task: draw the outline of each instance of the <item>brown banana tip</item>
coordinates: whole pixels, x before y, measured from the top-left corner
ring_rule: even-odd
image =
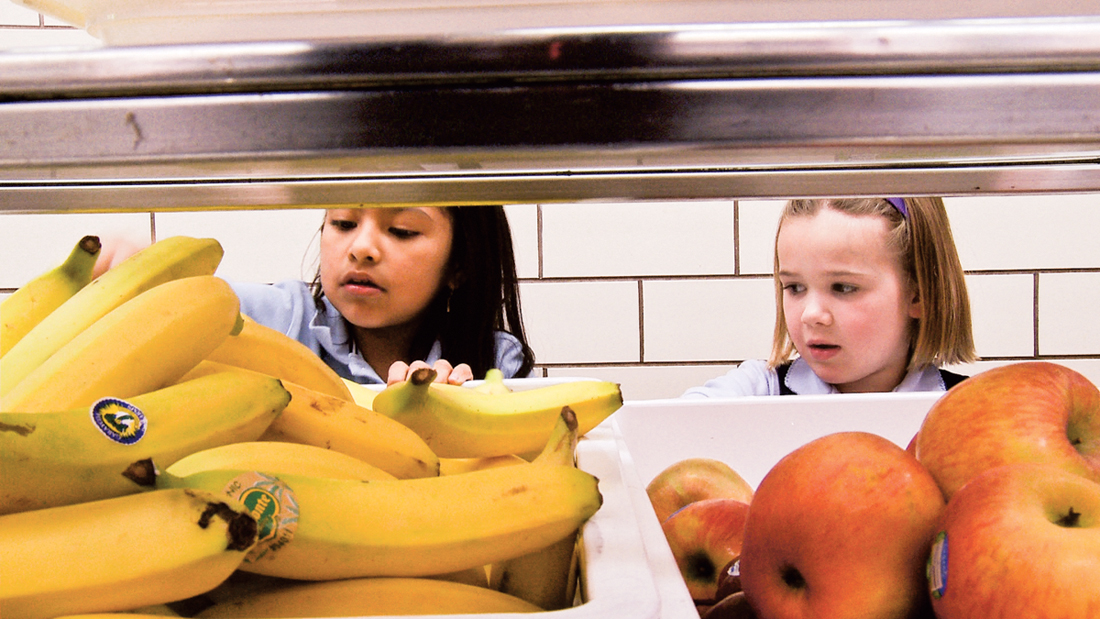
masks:
[[[232,512],[233,514],[228,522],[228,528],[227,533],[229,540],[227,547],[228,550],[240,551],[245,551],[252,547],[257,541],[259,529],[256,519],[249,514],[236,512]]]
[[[578,427],[578,423],[575,411],[567,405],[564,405],[561,412],[561,417],[565,420],[567,427],[570,431],[576,430]]]
[[[144,487],[154,487],[159,471],[151,459],[146,458],[130,463],[121,475],[132,481],[139,486]]]
[[[100,237],[93,235],[87,235],[82,238],[80,242],[80,246],[82,250],[90,254],[97,254],[102,248]]]
[[[237,511],[224,502],[209,502],[201,515],[197,524],[204,529],[208,526],[214,518],[222,518],[227,524],[227,550],[244,551],[252,547],[257,540],[258,532],[258,523],[249,513]]]
[[[420,368],[413,371],[408,380],[413,384],[418,386],[430,383],[435,379],[437,372],[431,368]]]

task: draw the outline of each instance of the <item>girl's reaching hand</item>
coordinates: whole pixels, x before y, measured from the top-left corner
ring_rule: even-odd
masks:
[[[93,270],[93,277],[97,277],[131,256],[142,250],[145,246],[125,237],[101,235],[101,250]]]
[[[455,385],[459,385],[473,378],[472,369],[468,364],[462,363],[454,367],[447,360],[440,359],[430,366],[424,361],[415,361],[411,364],[407,364],[401,361],[394,362],[389,369],[387,380],[388,385],[405,381],[413,371],[422,368],[433,368],[437,374],[434,382],[444,382]]]

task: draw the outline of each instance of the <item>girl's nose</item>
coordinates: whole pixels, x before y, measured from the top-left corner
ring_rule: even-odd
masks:
[[[816,295],[809,295],[804,306],[802,316],[802,323],[809,325],[827,325],[831,323],[831,315],[826,304],[821,301]]]
[[[378,262],[381,256],[381,249],[378,232],[373,226],[366,224],[361,224],[358,231],[349,247],[349,253],[352,261],[374,263]]]

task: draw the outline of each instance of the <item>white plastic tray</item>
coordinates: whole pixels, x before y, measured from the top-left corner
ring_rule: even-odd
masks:
[[[582,602],[574,607],[538,614],[555,619],[661,619],[663,600],[653,574],[643,538],[643,528],[638,518],[640,506],[623,479],[623,470],[618,443],[609,419],[589,432],[579,440],[577,450],[578,467],[598,477],[603,502],[599,510],[582,526],[583,554],[579,585]],[[579,377],[552,377],[548,378],[505,379],[505,384],[514,390],[519,391],[566,382],[598,379]],[[500,619],[531,618],[528,614],[500,613],[484,616]],[[453,619],[446,615],[420,615],[416,619]],[[465,386],[474,387],[482,381],[470,381]]]
[[[702,400],[659,400],[628,402],[608,420],[618,450],[623,482],[636,510],[634,518],[641,531],[649,568],[656,583],[662,619],[698,619],[698,615],[645,493],[645,486],[668,465],[687,457],[708,457],[727,462],[755,488],[772,466],[788,453],[811,440],[834,432],[857,430],[875,433],[905,447],[917,431],[928,409],[943,393],[915,393],[769,397]],[[602,566],[594,565],[590,577],[599,578]]]

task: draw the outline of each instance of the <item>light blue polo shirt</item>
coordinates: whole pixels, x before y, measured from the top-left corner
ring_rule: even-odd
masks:
[[[352,351],[352,341],[346,322],[333,305],[325,298],[323,312],[317,309],[310,289],[306,281],[288,280],[273,284],[231,283],[241,302],[241,311],[259,323],[282,332],[307,346],[342,377],[364,384],[385,384],[385,379],[379,376],[358,351]],[[523,361],[522,347],[517,339],[509,333],[497,331],[496,336],[496,365],[508,379],[515,377]],[[441,344],[436,340],[425,361],[430,365],[441,358]],[[457,364],[462,360],[447,360]]]
[[[722,376],[707,381],[703,386],[690,388],[680,397],[689,398],[712,397],[727,397],[781,395],[778,373],[763,360],[754,359],[745,361]],[[802,358],[794,359],[786,376],[786,385],[795,393],[801,395],[818,395],[839,393],[835,387],[819,378]],[[910,371],[892,392],[904,392],[946,391],[946,385],[937,367],[929,365],[923,368]]]

